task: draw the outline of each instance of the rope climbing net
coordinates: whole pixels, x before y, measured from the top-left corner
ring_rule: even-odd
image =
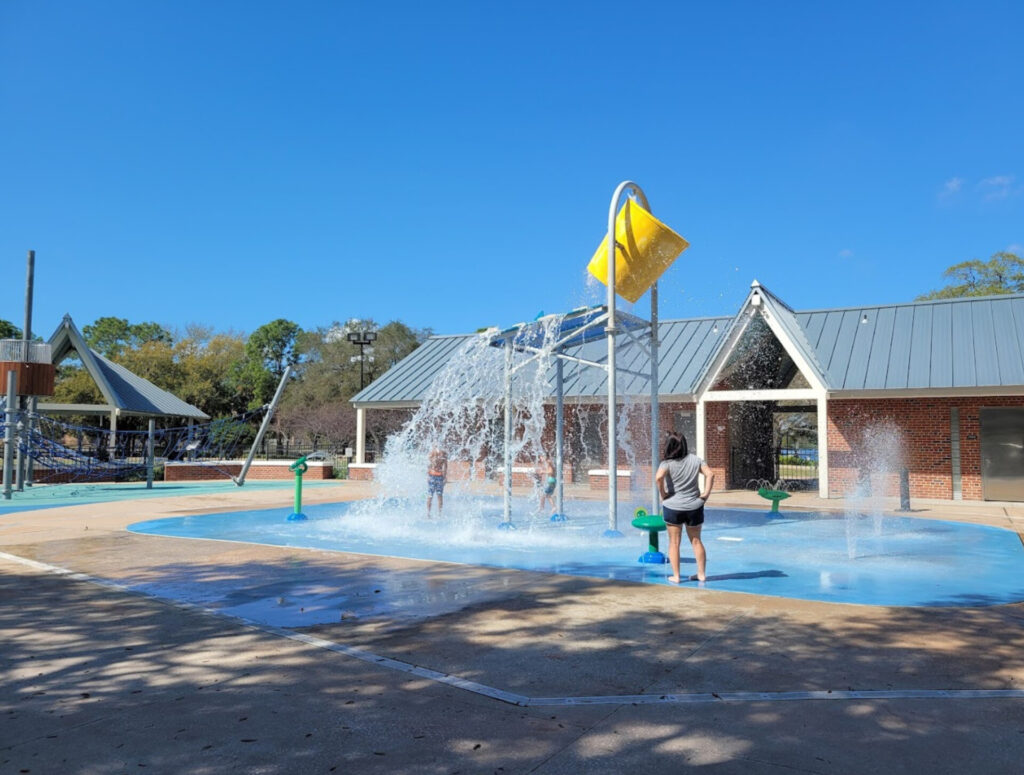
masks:
[[[116,430],[67,423],[42,415],[34,415],[20,436],[20,450],[35,462],[34,477],[37,482],[58,481],[128,481],[145,478],[147,473],[149,432],[145,430]],[[156,429],[153,435],[153,456],[156,463],[171,462],[187,462],[214,468],[228,477],[233,476],[224,463],[237,457],[255,438],[258,422],[267,410],[267,406],[243,414],[195,425]]]

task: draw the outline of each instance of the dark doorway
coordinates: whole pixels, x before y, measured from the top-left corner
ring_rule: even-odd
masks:
[[[729,469],[729,487],[736,489],[756,489],[766,486],[791,490],[812,490],[818,486],[817,414],[814,406],[801,405],[795,402],[750,402],[731,402],[729,409],[730,464]]]

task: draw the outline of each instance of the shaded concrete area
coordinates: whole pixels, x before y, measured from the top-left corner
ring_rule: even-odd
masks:
[[[1024,753],[1024,699],[919,699],[520,707],[246,626],[236,618],[284,614],[284,625],[325,639],[530,697],[746,691],[913,689],[1024,689],[1024,605],[978,608],[896,609],[803,602],[693,588],[672,588],[336,553],[133,535],[122,529],[140,518],[279,505],[280,493],[242,492],[24,512],[0,517],[0,551],[128,585],[154,598],[47,573],[15,561],[0,561],[0,772],[255,772],[594,773],[699,771],[737,773],[943,772],[968,766],[985,773],[1019,772]],[[1008,527],[1015,507],[965,503],[944,516]],[[352,483],[310,491],[310,502],[366,496],[369,487]],[[337,611],[337,621],[303,626],[304,608],[318,606]],[[191,599],[228,617],[158,600]],[[748,494],[722,494],[715,505],[742,505]]]

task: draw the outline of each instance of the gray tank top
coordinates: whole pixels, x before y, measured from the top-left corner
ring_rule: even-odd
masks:
[[[686,511],[696,509],[704,504],[699,495],[700,491],[698,475],[703,462],[701,458],[692,453],[679,460],[664,460],[659,467],[659,471],[666,471],[671,484],[667,489],[671,493],[669,498],[664,501],[662,505],[675,510]]]

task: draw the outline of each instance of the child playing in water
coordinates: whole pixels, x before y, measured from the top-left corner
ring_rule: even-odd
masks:
[[[538,509],[538,511],[543,511],[546,502],[550,504],[552,511],[556,510],[557,506],[553,496],[557,483],[556,470],[553,462],[549,456],[545,455],[539,460],[535,473],[539,483],[542,487]]]
[[[432,497],[437,494],[438,506],[438,517],[442,516],[443,502],[443,492],[447,477],[447,453],[435,446],[431,451],[428,458],[427,485],[427,519],[431,516]]]

